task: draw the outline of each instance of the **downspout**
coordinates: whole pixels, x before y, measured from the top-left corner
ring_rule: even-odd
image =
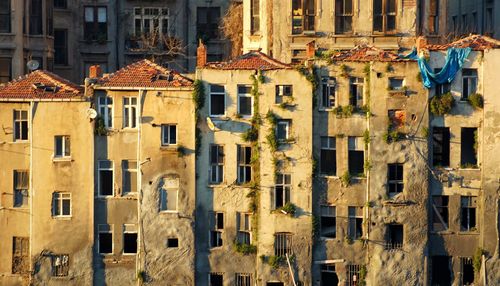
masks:
[[[371,227],[370,218],[370,167],[365,170],[366,174],[366,194],[365,201],[366,199],[364,210],[365,208],[366,221],[367,225],[366,230],[367,230],[366,235],[366,263],[369,263],[369,243],[370,225]],[[372,64],[370,61],[369,81],[368,92],[370,93],[370,97],[368,98],[369,110],[371,110],[370,106],[371,102],[371,88],[372,82],[371,78],[372,68]],[[370,135],[370,122],[371,114],[367,112],[366,117],[366,129]],[[367,158],[370,160],[370,146],[371,140],[366,143],[366,154],[365,158]],[[364,164],[366,164],[366,159],[365,160]]]
[[[33,116],[34,118],[33,112],[35,103],[32,100],[30,103],[30,109],[28,121],[29,123],[28,129],[29,143],[29,154],[30,158],[29,165],[29,191],[30,189],[29,196],[29,265],[30,269],[29,282],[31,286],[33,284],[33,280],[34,270],[33,263],[31,263],[33,255],[33,221],[33,199],[34,195],[33,180]]]
[[[141,266],[141,248],[142,238],[141,240],[142,232],[141,205],[142,193],[141,184],[142,180],[141,161],[141,135],[142,127],[141,129],[142,107],[142,101],[144,90],[139,88],[138,95],[138,100],[137,129],[137,147],[136,151],[137,177],[137,187],[136,185],[137,193],[137,223],[138,221],[137,230],[138,233],[137,238],[137,242],[138,250],[137,248],[136,267],[136,278],[138,275],[143,270]],[[141,279],[137,279],[137,285],[141,285],[142,283]]]

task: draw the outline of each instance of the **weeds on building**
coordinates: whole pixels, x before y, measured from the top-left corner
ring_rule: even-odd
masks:
[[[287,202],[284,206],[278,209],[278,211],[280,211],[284,212],[288,215],[292,217],[294,217],[296,212],[296,207],[293,203],[289,202]]]
[[[99,136],[106,136],[108,133],[108,131],[106,127],[104,122],[104,118],[100,115],[98,115],[95,120],[95,134]]]
[[[194,103],[195,107],[195,127],[196,125],[195,134],[195,153],[198,157],[201,147],[201,134],[202,134],[201,130],[198,126],[198,124],[201,118],[200,113],[200,111],[203,107],[205,103],[205,89],[202,81],[201,80],[197,80],[193,83],[194,87],[192,95],[192,99]]]
[[[482,261],[482,257],[485,253],[485,252],[482,248],[478,247],[475,252],[474,256],[473,257],[473,263],[474,273],[477,275],[479,275],[481,269]]]
[[[451,93],[449,92],[442,95],[436,95],[431,99],[430,104],[430,110],[432,114],[439,116],[441,116],[449,113],[454,105],[455,101]]]
[[[257,248],[256,246],[251,244],[241,243],[237,241],[234,241],[233,249],[237,252],[242,254],[245,255],[253,254],[257,252]]]
[[[467,100],[470,105],[476,109],[482,109],[484,104],[484,100],[482,95],[478,93],[473,93],[475,94],[470,95]]]
[[[349,171],[345,171],[343,175],[340,178],[341,184],[343,187],[347,187],[351,185],[352,181],[352,177]]]

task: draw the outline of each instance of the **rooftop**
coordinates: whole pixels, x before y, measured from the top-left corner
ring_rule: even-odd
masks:
[[[475,51],[481,51],[496,48],[500,48],[500,41],[494,39],[486,36],[478,35],[471,35],[469,36],[450,43],[440,45],[436,44],[435,45],[431,44],[427,45],[426,48],[431,51],[447,50],[447,49],[452,47],[459,48],[470,48]]]
[[[379,49],[372,46],[358,46],[353,49],[345,51],[340,52],[335,54],[331,57],[331,61],[344,61],[365,62],[378,61],[385,62],[404,61],[408,61],[408,59],[402,58],[398,54],[391,52]]]
[[[272,58],[265,54],[259,51],[253,51],[237,57],[236,58],[226,62],[214,62],[208,63],[203,67],[209,69],[232,70],[260,70],[264,71],[268,70],[289,69],[293,68],[289,65],[281,62],[277,60]]]

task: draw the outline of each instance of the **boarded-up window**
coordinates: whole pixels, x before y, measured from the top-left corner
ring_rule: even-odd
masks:
[[[28,200],[29,178],[29,172],[26,170],[15,170],[14,173],[14,197],[13,206],[16,207],[27,207],[28,205]]]
[[[179,178],[165,178],[161,180],[159,187],[160,195],[160,211],[178,211],[178,200],[179,182]]]
[[[448,210],[449,196],[432,196],[432,231],[440,231],[447,230],[448,228],[449,213]]]
[[[12,274],[26,274],[29,270],[29,237],[13,237],[12,260]]]
[[[65,254],[58,254],[60,255],[55,254],[57,255],[52,255],[51,260],[52,272],[52,276],[58,277],[63,276],[68,276],[69,268],[69,255]]]
[[[275,256],[286,256],[286,254],[291,255],[293,254],[292,247],[292,234],[290,233],[275,233],[275,241],[274,246],[275,252]]]
[[[430,34],[437,34],[439,30],[439,0],[430,0],[429,5],[428,29],[428,30]]]

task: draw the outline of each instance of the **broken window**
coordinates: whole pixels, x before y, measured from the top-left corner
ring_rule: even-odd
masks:
[[[274,251],[274,255],[280,257],[284,257],[287,255],[285,254],[291,255],[293,254],[292,247],[292,234],[290,233],[275,233]]]
[[[253,111],[253,100],[251,92],[252,87],[250,86],[245,86],[239,85],[238,88],[238,114],[241,116],[251,116]]]
[[[109,225],[105,224],[102,224],[98,225],[98,252],[101,254],[109,254],[113,253],[113,242],[112,227]]]
[[[448,127],[432,127],[433,151],[433,166],[440,166],[444,167],[449,166],[450,162],[450,131]]]
[[[437,34],[439,30],[439,0],[430,0],[429,7],[428,26],[428,30],[430,34]]]
[[[273,207],[275,209],[281,208],[290,202],[291,179],[291,175],[289,174],[285,174],[280,173],[276,174],[276,181],[274,189],[274,193],[272,193]]]
[[[167,248],[177,248],[179,245],[178,238],[168,238],[167,241]]]
[[[404,188],[403,175],[403,164],[388,164],[388,190],[390,195],[398,194],[399,193],[403,192]]]
[[[84,27],[84,39],[88,41],[94,41],[105,42],[107,39],[107,7],[101,6],[84,6],[84,20],[85,18]]]
[[[461,231],[476,231],[477,229],[476,223],[477,219],[476,215],[477,201],[477,197],[473,196],[461,196],[461,214],[460,218],[461,226]]]
[[[123,234],[123,254],[136,254],[137,252],[137,237],[138,237],[136,225],[130,224],[126,224],[124,225]]]
[[[461,274],[462,278],[461,280],[462,284],[460,285],[469,286],[474,285],[474,278],[475,276],[473,264],[473,259],[470,257],[460,257]]]
[[[174,211],[174,212],[178,210],[178,202],[179,182],[179,178],[163,178],[160,182],[159,188],[160,194],[160,211]]]
[[[402,110],[394,109],[390,109],[392,110],[388,110],[389,126],[390,131],[394,130],[399,130],[404,129],[406,120],[406,111]]]
[[[237,242],[242,244],[246,244],[250,245],[251,243],[251,214],[249,213],[243,213],[237,212],[237,231],[238,229],[237,236]]]
[[[71,155],[70,152],[70,136],[55,136],[55,143],[54,158],[68,157]]]
[[[388,250],[401,249],[403,246],[404,238],[403,225],[397,224],[392,224],[387,226],[386,239],[386,249]]]
[[[447,256],[431,256],[431,285],[434,286],[448,285],[452,285],[451,274],[451,268],[450,270],[451,262],[451,257]]]
[[[251,164],[252,156],[252,148],[251,146],[247,146],[237,145],[237,154],[238,172],[237,176],[238,176],[237,180],[239,184],[243,184],[248,183],[252,180],[252,168]]]
[[[223,116],[225,113],[225,87],[221,85],[210,85],[210,93],[209,104],[210,116]]]
[[[169,8],[161,8],[149,7],[145,8],[139,7],[134,7],[134,19],[135,35],[140,36],[144,34],[147,35],[153,35],[153,37],[158,37],[158,34],[168,35],[169,31]]]
[[[321,235],[322,237],[331,238],[336,238],[336,207],[334,206],[327,205],[323,205],[319,208],[321,208],[321,217],[320,221],[321,229]]]
[[[348,139],[348,165],[349,173],[354,176],[360,176],[360,177],[364,176],[364,152],[363,148],[364,144],[362,141],[362,137],[353,137],[349,136]]]
[[[276,129],[276,139],[280,142],[285,142],[290,139],[290,130],[291,120],[277,120]]]
[[[137,191],[137,161],[133,160],[123,160],[122,163],[123,187],[122,185],[123,191],[123,195],[126,195],[132,193],[136,193]]]
[[[373,18],[373,28],[374,32],[394,32],[396,29],[396,16],[397,12],[396,5],[396,0],[374,0],[373,5],[373,9],[374,13]]]
[[[353,0],[335,0],[335,33],[340,34],[351,33],[352,31],[353,4]]]
[[[52,276],[57,277],[59,277],[68,276],[69,268],[69,255],[65,254],[54,254],[51,256]]]
[[[251,0],[250,5],[251,3],[251,34],[256,34],[260,32],[260,0]]]
[[[389,77],[389,89],[392,91],[399,91],[403,90],[404,84],[404,79],[402,78],[391,77],[390,79]]]
[[[220,7],[197,7],[197,21],[196,25],[197,29],[197,38],[201,39],[205,42],[210,40],[219,38],[219,31],[220,11]]]
[[[104,125],[106,128],[110,128],[114,125],[112,124],[113,106],[113,102],[112,97],[106,96],[100,96],[98,99],[98,104],[99,114],[103,121]]]
[[[331,263],[327,264],[322,264],[321,267],[321,286],[338,286],[339,280],[337,273],[336,274],[335,264]]]
[[[346,286],[358,286],[357,281],[359,281],[360,275],[361,265],[349,264],[346,266]]]
[[[235,276],[235,286],[252,286],[252,275],[249,273],[236,273]]]
[[[336,175],[337,168],[336,167],[336,137],[328,137],[324,136],[326,137],[321,137],[321,142],[320,165],[320,170],[321,174],[330,175]]]
[[[210,247],[214,248],[215,247],[219,247],[223,246],[223,241],[224,219],[224,213],[220,212],[209,212],[210,225],[211,229],[210,234]]]
[[[14,170],[13,176],[14,180],[14,196],[13,207],[28,207],[28,201],[29,179],[29,172],[26,170]]]
[[[26,110],[14,110],[14,141],[21,141],[28,140],[28,111]]]
[[[292,34],[300,34],[306,31],[315,31],[315,0],[292,0]]]
[[[363,225],[363,208],[361,207],[348,207],[348,236],[353,240],[361,238],[363,234],[362,223]]]
[[[55,29],[54,32],[54,63],[57,65],[68,65],[68,30],[66,29]]]
[[[11,79],[11,58],[0,58],[0,84],[9,82]],[[3,21],[1,20],[2,16],[0,14],[0,22]]]
[[[290,102],[292,100],[293,96],[293,89],[292,85],[276,85],[275,90],[276,88],[275,97],[275,103],[279,104],[284,103]]]
[[[210,273],[209,276],[209,286],[223,286],[223,273]]]
[[[174,145],[177,144],[177,125],[173,124],[162,124],[161,129],[162,146]]]
[[[43,8],[42,0],[31,0],[30,2],[29,15],[29,34],[32,35],[42,35],[43,33],[43,20],[42,16]]]
[[[98,183],[99,191],[99,196],[113,196],[114,194],[113,171],[113,162],[111,161],[105,160],[101,160],[99,161],[98,162],[98,173],[99,185]]]
[[[449,202],[449,196],[433,196],[432,199],[432,231],[442,231],[448,229],[449,219],[449,212],[448,208]]]
[[[477,163],[478,136],[477,131],[478,133],[478,128],[461,128],[461,168],[477,168]]]
[[[71,215],[71,193],[55,192],[53,193],[52,210],[52,216],[55,217],[70,217]]]
[[[335,107],[336,103],[336,81],[334,77],[323,77],[322,80],[322,89],[321,106],[322,108],[327,109]]]
[[[360,108],[363,104],[363,92],[364,80],[363,78],[351,77],[350,80],[350,87],[349,104],[352,106]]]
[[[224,178],[224,146],[220,145],[210,145],[210,183],[213,184],[219,184],[223,182]]]
[[[0,33],[10,33],[11,31],[11,0],[0,0]]]
[[[54,0],[54,8],[62,9],[66,9],[67,7],[67,0]]]
[[[13,237],[12,244],[12,274],[27,274],[29,271],[29,237]]]
[[[470,95],[476,93],[477,89],[478,78],[477,69],[464,69],[466,68],[462,69],[462,93],[461,100],[466,101]]]
[[[137,97],[124,97],[123,100],[123,128],[136,128],[137,126]]]

